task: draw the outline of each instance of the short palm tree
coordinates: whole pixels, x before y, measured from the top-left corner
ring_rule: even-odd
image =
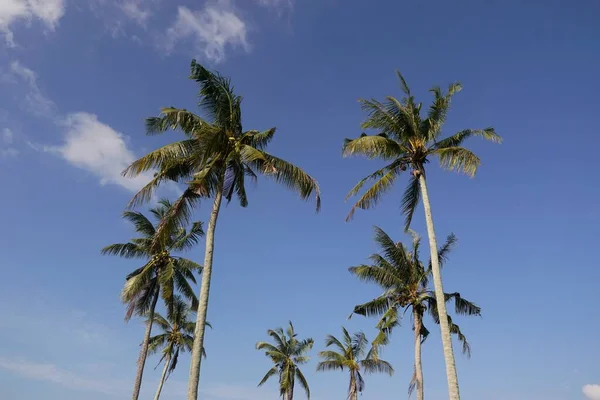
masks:
[[[155,395],[155,400],[159,399],[164,384],[168,377],[175,369],[177,365],[180,353],[191,351],[193,343],[193,335],[195,327],[195,320],[189,306],[184,300],[177,296],[171,309],[167,311],[167,316],[166,318],[158,313],[154,314],[153,323],[162,329],[162,333],[151,337],[149,341],[149,353],[152,354],[160,351],[162,354],[159,364],[164,361],[164,365],[157,391]],[[204,350],[202,356],[206,357]],[[207,326],[211,326],[207,321]]]
[[[223,197],[229,202],[236,195],[241,206],[245,207],[248,203],[245,187],[246,177],[256,180],[258,174],[266,175],[294,190],[304,199],[316,193],[317,211],[320,204],[319,187],[315,179],[296,166],[263,151],[275,135],[275,127],[262,132],[255,130],[243,131],[241,109],[242,97],[235,93],[230,80],[197,64],[194,59],[191,65],[191,78],[200,85],[200,108],[204,111],[206,119],[184,109],[163,108],[161,117],[147,119],[147,130],[150,135],[162,133],[170,129],[182,130],[186,138],[153,151],[136,161],[123,172],[127,176],[136,176],[148,170],[157,170],[155,177],[133,198],[131,206],[150,198],[155,188],[166,181],[174,181],[186,184],[187,188],[174,205],[168,224],[178,224],[188,219],[195,204],[202,198],[213,198],[213,203],[207,230],[204,265],[189,381],[188,400],[197,400],[206,317],[212,272],[214,248],[214,234]]]
[[[431,275],[431,263],[426,268],[419,258],[420,237],[412,232],[413,240],[412,251],[408,250],[401,242],[395,243],[381,228],[375,227],[375,240],[380,250],[380,254],[373,254],[370,258],[372,264],[352,267],[348,270],[360,280],[376,283],[384,290],[383,294],[373,300],[355,307],[354,313],[367,316],[376,315],[382,317],[376,327],[381,331],[373,343],[375,351],[381,346],[387,344],[393,328],[399,325],[401,316],[411,311],[413,320],[415,351],[414,374],[409,389],[409,395],[416,387],[418,400],[424,400],[424,391],[421,355],[421,345],[430,333],[423,323],[423,317],[427,310],[437,324],[441,323],[436,294],[429,287],[429,279]],[[481,311],[479,307],[461,297],[460,293],[444,293],[445,302],[454,301],[456,313],[462,315],[480,315]],[[470,355],[470,346],[458,325],[454,323],[451,317],[447,316],[451,334],[456,335],[461,342],[463,353]],[[451,234],[438,252],[441,265],[447,260],[447,256],[457,239]]]
[[[140,234],[140,238],[134,238],[129,242],[109,245],[102,249],[102,254],[114,255],[126,258],[136,258],[144,260],[145,264],[126,276],[126,282],[121,294],[122,301],[127,304],[126,321],[129,321],[134,313],[148,316],[145,333],[140,352],[132,399],[138,400],[148,348],[148,342],[151,334],[153,317],[160,294],[167,308],[173,307],[176,291],[197,305],[197,299],[189,282],[196,283],[194,272],[201,273],[202,267],[191,260],[171,254],[175,252],[187,250],[193,247],[204,233],[200,222],[194,222],[188,232],[182,225],[171,225],[162,234],[161,240],[157,240],[158,232],[158,227],[164,220],[172,206],[168,200],[162,199],[158,206],[149,210],[157,222],[157,227],[145,216],[141,212],[125,211],[123,217],[134,225],[136,232]]]
[[[273,376],[278,375],[279,381],[280,396],[285,400],[293,400],[294,388],[296,379],[305,392],[309,400],[310,398],[310,390],[306,379],[300,369],[299,366],[308,362],[309,358],[306,354],[312,349],[314,342],[312,338],[301,340],[298,339],[291,320],[285,332],[282,328],[267,331],[268,335],[273,338],[274,344],[263,342],[259,342],[255,345],[257,350],[264,350],[266,356],[270,358],[275,365],[270,369],[259,383],[259,387],[265,383]]]
[[[358,155],[385,160],[388,164],[363,179],[349,192],[348,197],[358,194],[367,182],[375,181],[371,187],[365,191],[353,207],[347,219],[351,219],[357,208],[366,209],[375,206],[383,194],[388,191],[401,173],[409,169],[411,173],[409,184],[404,193],[402,201],[402,209],[406,218],[405,229],[409,228],[414,212],[422,195],[430,247],[434,286],[441,320],[440,327],[445,360],[450,400],[460,400],[460,395],[449,325],[446,317],[447,313],[443,297],[443,287],[437,252],[437,245],[426,181],[425,165],[433,158],[438,158],[443,168],[461,172],[473,177],[480,163],[480,159],[472,152],[461,146],[466,139],[476,136],[495,142],[501,142],[501,137],[495,133],[494,128],[478,129],[466,129],[445,138],[441,138],[442,129],[453,95],[463,89],[459,83],[451,84],[446,94],[438,87],[432,88],[434,99],[425,117],[421,116],[422,103],[417,103],[401,74],[397,73],[401,87],[406,97],[401,100],[388,96],[384,102],[373,100],[360,100],[361,107],[367,114],[367,120],[361,125],[362,129],[372,129],[375,134],[371,135],[362,134],[358,139],[346,139],[343,148],[344,156]]]
[[[347,369],[350,374],[350,379],[348,391],[348,400],[358,400],[358,395],[364,390],[365,384],[361,371],[368,373],[386,373],[391,376],[394,371],[391,364],[374,356],[373,351],[366,352],[368,341],[363,332],[357,332],[352,337],[343,326],[343,338],[341,341],[332,335],[328,335],[326,339],[326,347],[334,346],[339,351],[329,350],[323,351],[318,354],[324,361],[318,362],[317,371],[324,371],[340,369],[341,370]]]

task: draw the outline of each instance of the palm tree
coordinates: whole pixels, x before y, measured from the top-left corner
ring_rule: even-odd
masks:
[[[264,151],[275,134],[275,127],[262,132],[255,130],[243,131],[241,112],[242,96],[236,95],[229,79],[206,69],[192,60],[190,77],[200,85],[200,107],[205,113],[206,119],[184,109],[164,108],[160,117],[147,119],[147,130],[150,135],[162,133],[170,129],[179,129],[186,135],[184,140],[169,144],[150,153],[136,161],[123,172],[127,176],[135,176],[152,169],[157,170],[155,177],[132,199],[131,206],[150,198],[155,188],[165,181],[184,182],[188,187],[176,202],[166,225],[187,221],[195,204],[202,198],[212,198],[213,202],[207,232],[204,264],[189,381],[188,400],[197,400],[201,362],[201,350],[203,344],[213,262],[215,228],[223,198],[229,201],[236,195],[242,208],[248,205],[245,187],[246,177],[256,180],[258,174],[266,175],[298,192],[301,198],[305,199],[316,193],[317,212],[320,206],[319,187],[316,181],[301,169]]]
[[[161,234],[160,240],[158,240],[158,226],[163,222],[173,205],[165,199],[159,201],[159,205],[149,211],[158,223],[155,227],[146,216],[139,212],[125,211],[122,216],[134,225],[136,231],[141,237],[133,239],[129,242],[109,245],[102,249],[102,254],[114,255],[126,258],[137,258],[145,260],[145,264],[126,276],[126,282],[121,294],[122,301],[127,304],[125,320],[129,321],[133,314],[146,315],[148,319],[139,357],[137,370],[132,399],[138,400],[152,327],[153,316],[160,294],[167,308],[173,307],[175,291],[179,291],[185,297],[197,305],[197,299],[189,281],[196,283],[194,272],[201,273],[203,267],[190,260],[170,253],[187,250],[193,247],[204,233],[200,222],[194,222],[188,232],[183,225],[170,225]]]
[[[440,327],[445,360],[450,400],[460,400],[458,381],[446,308],[443,299],[443,287],[437,252],[437,246],[427,186],[425,165],[434,157],[438,157],[442,168],[462,172],[473,177],[480,163],[480,159],[472,152],[460,146],[468,137],[477,136],[500,143],[502,138],[492,128],[480,129],[466,129],[444,139],[440,138],[442,129],[453,95],[461,90],[462,86],[458,83],[451,84],[446,94],[438,87],[431,88],[435,97],[424,119],[420,116],[422,103],[416,103],[402,75],[397,72],[401,87],[406,97],[400,101],[389,95],[383,103],[376,100],[360,100],[361,107],[367,114],[367,120],[361,125],[362,129],[374,129],[375,135],[363,134],[354,140],[346,139],[343,148],[344,156],[363,155],[369,158],[379,158],[389,163],[363,179],[349,192],[348,197],[356,195],[368,181],[376,181],[360,198],[351,210],[347,219],[351,219],[357,208],[366,209],[373,207],[385,192],[389,190],[400,174],[407,169],[411,170],[410,182],[404,193],[402,201],[402,209],[406,218],[405,229],[409,228],[415,209],[422,195],[429,241],[434,285],[441,320]]]
[[[293,400],[295,380],[297,379],[300,385],[306,393],[308,399],[310,399],[310,390],[306,379],[298,366],[308,362],[309,358],[306,353],[312,349],[314,342],[312,338],[301,340],[298,339],[291,321],[285,331],[281,328],[267,331],[268,335],[272,337],[275,343],[259,342],[255,345],[257,350],[265,350],[265,355],[270,358],[275,365],[270,369],[259,383],[258,386],[262,386],[269,378],[275,375],[279,375],[279,380],[280,396],[285,400]]]
[[[413,238],[412,252],[408,250],[401,242],[396,243],[381,229],[375,226],[375,240],[380,250],[380,254],[373,254],[370,258],[372,264],[348,268],[349,271],[361,280],[378,284],[385,291],[382,295],[364,304],[355,306],[354,313],[366,316],[378,315],[382,317],[376,326],[380,331],[373,343],[376,355],[379,347],[388,343],[393,328],[399,325],[401,316],[411,311],[413,320],[415,352],[414,374],[409,389],[409,396],[416,387],[418,400],[424,400],[424,391],[421,352],[421,345],[430,333],[423,323],[424,312],[428,311],[438,325],[441,317],[439,311],[436,293],[429,289],[429,281],[432,271],[432,262],[426,268],[419,258],[420,237],[411,231]],[[462,315],[481,315],[481,309],[476,305],[462,298],[459,292],[444,294],[444,303],[453,300],[456,313]],[[446,320],[450,328],[450,333],[456,335],[461,342],[463,353],[470,357],[470,346],[458,325],[453,322],[451,317],[447,316]],[[438,251],[441,266],[447,260],[447,256],[456,241],[455,235],[449,235],[445,243]]]
[[[155,400],[159,399],[164,384],[169,375],[174,371],[177,365],[179,354],[187,351],[191,351],[193,343],[193,335],[195,327],[195,323],[192,318],[192,313],[186,302],[178,296],[176,296],[173,307],[167,311],[167,319],[156,312],[153,317],[153,323],[159,326],[163,332],[150,338],[149,343],[149,353],[152,354],[161,351],[162,355],[158,365],[164,361],[164,366],[158,388],[155,396]],[[203,357],[207,356],[203,348]],[[211,326],[207,321],[207,326]]]
[[[394,372],[392,366],[387,362],[375,357],[373,352],[369,351],[363,359],[368,341],[363,332],[359,332],[351,336],[346,329],[342,327],[344,337],[342,342],[332,335],[328,335],[326,339],[326,347],[333,346],[337,347],[338,351],[329,350],[320,352],[318,356],[325,360],[318,363],[317,371],[323,371],[339,369],[343,371],[346,367],[350,373],[350,381],[348,391],[348,400],[358,400],[358,396],[364,389],[365,383],[361,374],[361,370],[368,373],[386,373],[391,376]]]

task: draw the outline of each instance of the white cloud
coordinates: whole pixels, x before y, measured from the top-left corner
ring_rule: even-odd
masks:
[[[583,393],[586,397],[587,399],[592,400],[600,400],[600,385],[596,384],[589,384],[584,386],[583,387]]]
[[[145,26],[147,21],[151,16],[152,14],[145,1],[143,0],[125,0],[120,6],[122,11],[128,18],[133,20],[141,26]]]
[[[122,176],[122,171],[132,163],[136,158],[132,151],[128,148],[123,134],[116,131],[108,125],[99,121],[96,115],[84,112],[71,113],[64,119],[65,133],[65,142],[59,146],[46,146],[45,150],[59,155],[73,166],[86,170],[99,178],[102,185],[115,184],[123,187],[133,192],[137,191],[152,179],[153,174],[149,171],[134,178],[127,178]]]
[[[258,2],[261,6],[277,8],[277,9],[282,8],[292,8],[293,6],[293,1],[291,0],[258,0]]]
[[[14,35],[11,30],[11,26],[18,21],[22,21],[28,24],[34,19],[40,20],[48,29],[54,30],[62,16],[64,15],[66,6],[64,0],[2,0],[0,3],[0,33],[4,34],[6,43],[10,47],[15,47]]]
[[[18,155],[19,151],[10,145],[13,143],[13,137],[14,135],[11,129],[7,128],[3,128],[0,140],[0,158],[7,157],[13,157]]]
[[[13,61],[10,65],[10,69],[13,75],[15,75],[27,83],[28,87],[28,92],[25,96],[25,104],[28,110],[34,114],[40,116],[52,117],[56,112],[56,107],[53,101],[46,97],[41,91],[37,83],[37,74],[30,69],[24,66],[18,61]]]
[[[202,10],[194,11],[181,5],[178,9],[178,13],[175,23],[168,29],[166,47],[169,52],[180,41],[186,39],[192,39],[198,52],[202,52],[207,59],[216,63],[223,61],[225,57],[225,51],[227,47],[240,47],[249,52],[250,47],[247,41],[247,25],[236,13],[227,1],[219,1],[205,6]]]

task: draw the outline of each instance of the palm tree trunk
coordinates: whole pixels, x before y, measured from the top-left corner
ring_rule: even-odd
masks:
[[[188,392],[187,400],[197,400],[202,356],[202,350],[204,346],[204,338],[207,312],[212,270],[214,247],[214,235],[221,204],[223,191],[223,180],[222,178],[217,187],[207,230],[206,235],[206,245],[205,254],[199,298],[199,302],[192,350]]]
[[[426,181],[424,174],[421,172],[419,176],[419,181],[423,202],[429,241],[433,279],[440,324],[441,336],[446,367],[446,371],[450,400],[460,400],[458,380],[448,320],[438,255],[437,245]]]
[[[349,390],[348,400],[357,400],[358,398],[357,388],[355,375],[352,371],[351,374]]]
[[[134,388],[132,398],[132,400],[138,400],[141,387],[145,363],[148,351],[149,340],[151,335],[151,332],[155,310],[158,301],[159,293],[158,287],[154,295],[148,316],[148,320],[144,337],[137,364],[138,365],[136,377],[134,384]]]
[[[414,317],[415,339],[415,372],[417,395],[417,400],[424,400],[424,386],[422,366],[421,353],[421,343],[422,315],[417,311],[413,310]]]
[[[154,400],[159,400],[160,395],[166,378],[170,361],[170,357],[165,358],[165,364],[157,390]]]

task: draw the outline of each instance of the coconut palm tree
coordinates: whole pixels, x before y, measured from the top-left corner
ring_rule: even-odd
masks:
[[[376,205],[384,193],[388,191],[401,173],[407,169],[411,171],[409,183],[402,200],[402,210],[406,218],[405,229],[409,228],[415,210],[422,196],[429,241],[434,285],[441,320],[440,327],[445,360],[450,400],[460,400],[458,381],[452,345],[450,327],[447,321],[447,313],[443,297],[444,292],[437,251],[437,245],[426,179],[425,165],[433,158],[438,158],[443,168],[464,173],[473,177],[480,163],[480,159],[472,152],[461,146],[466,139],[476,136],[495,142],[501,142],[501,137],[495,133],[494,128],[478,129],[466,129],[445,138],[441,138],[442,129],[453,96],[463,88],[459,83],[451,84],[446,94],[438,87],[431,88],[435,97],[425,116],[421,116],[422,103],[417,103],[403,77],[397,72],[401,88],[406,96],[400,101],[390,95],[382,102],[375,100],[360,100],[361,107],[367,114],[367,120],[361,125],[362,129],[373,129],[374,135],[362,134],[359,138],[345,140],[343,148],[344,156],[358,155],[385,160],[387,164],[363,179],[349,192],[348,197],[358,194],[367,182],[375,181],[371,187],[365,191],[350,211],[347,219],[351,219],[357,208],[367,209]]]
[[[188,232],[183,225],[170,225],[164,229],[158,241],[158,226],[163,222],[173,205],[165,199],[159,201],[158,206],[149,210],[157,222],[156,226],[145,216],[141,212],[127,211],[123,212],[123,218],[131,222],[140,236],[128,242],[109,245],[102,249],[102,254],[119,256],[125,258],[135,258],[144,260],[144,265],[138,268],[126,276],[126,282],[121,294],[122,301],[127,305],[125,320],[129,321],[134,313],[148,316],[145,332],[138,361],[138,365],[132,399],[138,400],[152,327],[153,316],[160,295],[169,310],[173,305],[176,291],[180,292],[183,296],[197,305],[197,299],[189,282],[196,283],[194,272],[201,273],[202,267],[191,260],[172,254],[173,252],[184,251],[189,249],[196,245],[203,234],[201,222],[194,222]]]
[[[375,357],[373,352],[369,351],[364,359],[368,342],[367,338],[363,332],[357,332],[352,337],[343,326],[343,338],[341,341],[332,335],[328,335],[326,339],[326,347],[335,346],[339,351],[330,350],[322,351],[318,355],[325,360],[318,363],[317,371],[324,371],[340,369],[341,370],[347,369],[350,373],[350,379],[348,391],[348,400],[358,400],[358,395],[364,390],[365,384],[361,371],[368,373],[386,373],[391,376],[394,372],[393,368],[388,362]]]
[[[380,296],[364,304],[355,306],[354,313],[366,316],[376,315],[381,317],[377,325],[380,332],[373,342],[375,357],[379,347],[387,344],[393,328],[399,325],[401,316],[411,312],[413,321],[415,351],[414,374],[409,389],[409,396],[416,387],[418,400],[424,400],[424,391],[421,355],[421,345],[430,333],[422,321],[426,311],[431,315],[435,323],[440,324],[440,316],[436,293],[429,288],[429,280],[432,273],[432,262],[426,268],[419,258],[420,237],[411,231],[413,239],[412,250],[408,250],[401,242],[396,243],[381,229],[375,226],[375,240],[380,250],[380,254],[373,254],[370,258],[372,264],[348,268],[350,272],[361,280],[378,284],[385,291]],[[456,313],[462,315],[481,315],[481,308],[461,297],[459,292],[454,293],[444,293],[444,303],[453,301]],[[451,334],[455,334],[462,344],[463,353],[470,357],[470,346],[458,325],[454,323],[451,317],[447,316]],[[451,234],[438,252],[440,265],[444,264],[450,251],[457,239]]]
[[[212,198],[213,202],[207,230],[204,265],[189,381],[188,400],[197,400],[201,361],[201,350],[203,343],[213,263],[215,229],[223,198],[230,202],[235,195],[244,208],[248,203],[245,187],[246,177],[255,180],[259,174],[265,175],[294,190],[304,199],[316,193],[317,211],[320,205],[319,187],[315,179],[296,166],[263,151],[275,135],[275,127],[265,131],[243,130],[241,110],[242,97],[236,94],[229,79],[206,69],[193,60],[191,66],[191,76],[200,86],[200,107],[205,115],[205,119],[185,109],[164,108],[160,117],[147,119],[147,132],[151,135],[165,132],[170,129],[183,131],[185,140],[169,144],[150,153],[136,161],[123,172],[127,176],[136,176],[146,171],[157,170],[154,178],[132,199],[131,206],[150,198],[155,188],[166,181],[174,181],[187,184],[187,189],[175,203],[167,224],[179,224],[189,218],[193,207],[202,198]]]
[[[285,400],[293,400],[294,388],[296,379],[305,392],[309,400],[310,398],[310,390],[306,379],[300,369],[299,366],[308,362],[309,358],[306,354],[312,349],[314,342],[312,338],[299,340],[293,326],[291,320],[285,332],[282,328],[267,331],[268,335],[273,338],[274,344],[266,342],[259,342],[255,345],[257,350],[264,350],[266,356],[270,358],[275,365],[270,369],[259,383],[259,387],[266,383],[271,376],[279,375],[279,382],[280,396]]]
[[[157,325],[163,332],[151,337],[149,341],[149,353],[152,354],[160,351],[162,356],[157,366],[164,361],[164,366],[155,396],[155,400],[159,400],[164,383],[175,369],[177,365],[180,353],[191,351],[193,343],[193,335],[195,327],[195,320],[187,303],[181,297],[176,296],[173,306],[167,312],[166,318],[158,313],[153,314],[153,324]],[[207,356],[203,348],[203,357]],[[211,326],[207,321],[207,326]]]

